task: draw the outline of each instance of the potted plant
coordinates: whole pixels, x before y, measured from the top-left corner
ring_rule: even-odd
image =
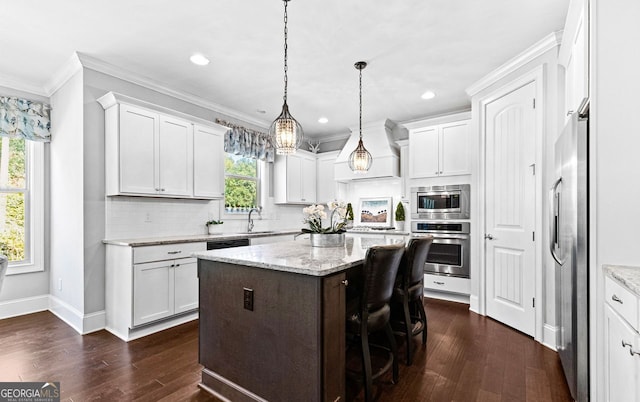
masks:
[[[205,225],[207,226],[208,230],[208,234],[214,234],[221,233],[217,231],[217,225],[219,225],[223,224],[223,221],[219,220],[208,220]]]
[[[346,228],[351,228],[353,227],[354,215],[352,205],[353,204],[349,203],[347,205],[346,215],[347,225],[346,223]]]
[[[347,206],[341,202],[330,202],[326,205],[332,214],[328,215],[323,205],[313,205],[303,208],[304,218],[304,222],[310,226],[302,229],[302,233],[310,233],[310,239],[312,247],[336,247],[343,246],[345,241]],[[327,218],[329,215],[329,225],[323,228],[322,220]]]
[[[395,220],[397,225],[397,229],[401,231],[405,231],[405,211],[402,202],[398,202],[395,213]]]

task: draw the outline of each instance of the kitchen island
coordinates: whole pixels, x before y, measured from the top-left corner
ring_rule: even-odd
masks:
[[[344,401],[345,395],[345,289],[349,276],[361,266],[368,248],[374,245],[403,242],[405,238],[400,236],[388,237],[384,236],[366,237],[348,233],[345,246],[333,248],[314,248],[305,238],[295,241],[194,253],[198,260],[200,320],[199,355],[203,366],[201,387],[215,395],[235,401]]]

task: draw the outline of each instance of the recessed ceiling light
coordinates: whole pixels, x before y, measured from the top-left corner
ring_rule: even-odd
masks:
[[[195,64],[200,66],[204,66],[209,64],[210,60],[203,55],[199,53],[195,53],[197,54],[193,54],[190,58],[190,61]]]
[[[435,97],[435,93],[432,91],[427,91],[421,95],[421,98],[427,100],[427,99],[431,99]]]
[[[260,109],[256,109],[256,112],[261,114],[265,114],[267,112],[264,110]]]
[[[318,120],[318,122],[322,124],[326,124],[328,122],[328,118],[324,117],[320,117]]]

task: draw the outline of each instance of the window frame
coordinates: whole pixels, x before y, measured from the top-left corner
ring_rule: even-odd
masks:
[[[25,139],[26,160],[27,160],[26,172],[25,209],[25,250],[28,246],[29,259],[21,261],[9,263],[6,275],[13,275],[44,271],[44,159],[44,143]]]
[[[262,182],[264,169],[264,162],[258,159],[255,159],[256,163],[256,177],[246,176],[231,173],[227,173],[226,168],[224,169],[225,191],[225,195],[222,200],[220,207],[221,211],[221,216],[227,219],[234,219],[234,217],[241,217],[243,220],[249,213],[249,211],[243,212],[237,212],[229,213],[226,209],[226,178],[232,178],[256,181],[256,202],[258,207],[261,202],[261,194],[263,186]],[[225,159],[228,155],[235,156],[239,156],[225,151],[224,155]],[[252,159],[251,157],[246,159]]]

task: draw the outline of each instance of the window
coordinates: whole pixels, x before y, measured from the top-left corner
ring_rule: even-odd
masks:
[[[251,208],[258,206],[259,192],[259,169],[257,160],[227,153],[225,157],[225,212],[230,213],[247,213]]]
[[[38,270],[42,270],[42,244],[43,240],[42,219],[42,162],[43,144],[18,138],[0,137],[0,252],[9,258],[9,273],[29,272]]]

